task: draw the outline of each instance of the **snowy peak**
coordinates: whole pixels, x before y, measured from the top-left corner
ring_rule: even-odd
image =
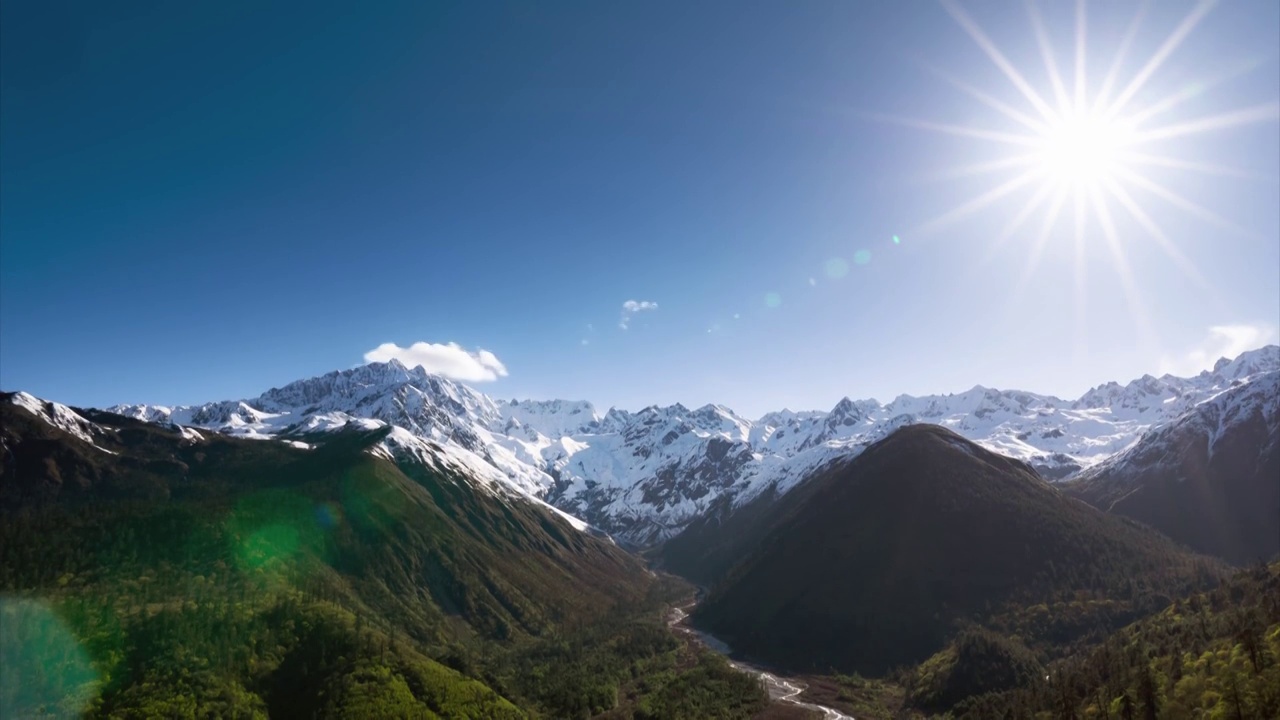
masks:
[[[1212,460],[1219,443],[1234,427],[1248,423],[1258,423],[1262,435],[1272,437],[1280,436],[1280,370],[1248,376],[1227,389],[1206,399],[1170,421],[1147,432],[1132,446],[1100,463],[1080,475],[1082,481],[1122,468],[1130,468],[1116,477],[1132,477],[1140,467],[1144,472],[1176,459],[1182,453],[1178,449],[1191,444],[1204,450],[1206,463]],[[1199,438],[1194,444],[1185,441],[1190,435]]]
[[[1255,375],[1280,369],[1280,345],[1272,345],[1243,353],[1234,359],[1220,358],[1215,364],[1213,371],[1203,371],[1198,379],[1210,378],[1217,384],[1229,383]]]
[[[107,433],[105,429],[86,419],[67,406],[55,402],[43,400],[24,392],[17,392],[8,398],[10,403],[23,409],[52,426],[96,447],[98,438]]]
[[[1193,377],[1181,378],[1166,374],[1158,378],[1147,374],[1125,385],[1111,382],[1092,388],[1071,405],[1077,409],[1108,409],[1112,414],[1127,418],[1166,421],[1192,408],[1199,402],[1253,376],[1280,370],[1280,346],[1269,346],[1244,353],[1233,359],[1220,359],[1211,370],[1206,370]]]
[[[1256,375],[1280,370],[1280,348],[1270,347],[1244,354],[1191,378],[1143,376],[1124,385],[1113,382],[1098,386],[1074,401],[1017,390],[1000,390],[978,385],[961,393],[915,397],[903,394],[885,406],[873,399],[842,398],[828,412],[780,410],[749,421],[721,404],[650,406],[633,413],[613,407],[601,414],[589,401],[515,400],[498,402],[462,384],[392,360],[339,371],[274,388],[253,399],[218,402],[194,407],[122,406],[115,410],[136,417],[218,429],[250,437],[283,437],[307,441],[306,435],[370,423],[393,427],[387,452],[418,453],[409,437],[417,438],[433,450],[478,466],[477,473],[516,492],[542,499],[635,543],[649,543],[670,537],[712,506],[735,506],[769,489],[783,493],[828,463],[847,459],[904,424],[938,423],[986,448],[1029,463],[1047,477],[1059,480],[1123,451],[1144,434]]]
[[[500,407],[501,413],[508,423],[515,422],[517,427],[528,427],[547,437],[558,437],[586,432],[599,425],[603,417],[597,413],[593,405],[585,401],[547,400],[512,400]]]

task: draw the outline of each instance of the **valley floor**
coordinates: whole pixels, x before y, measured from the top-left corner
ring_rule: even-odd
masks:
[[[761,720],[768,718],[808,718],[828,720],[853,720],[838,709],[813,702],[806,695],[809,685],[805,682],[783,677],[741,661],[731,659],[731,650],[727,645],[710,635],[693,628],[688,624],[689,612],[696,604],[696,600],[691,599],[669,610],[667,623],[674,633],[688,644],[724,656],[734,669],[754,677],[768,693],[770,702],[768,707],[752,719]]]

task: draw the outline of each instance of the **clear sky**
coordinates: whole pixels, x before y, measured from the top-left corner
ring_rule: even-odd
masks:
[[[1042,3],[1040,28],[1063,87],[1059,94],[1023,3],[848,2],[264,3],[251,2],[107,3],[3,0],[0,53],[0,386],[79,405],[192,402],[252,396],[272,386],[385,356],[426,357],[496,397],[585,397],[601,406],[720,402],[750,415],[782,407],[827,409],[841,398],[961,391],[977,384],[1074,396],[1102,381],[1201,368],[1219,355],[1272,341],[1280,318],[1280,2],[1226,0],[1207,12],[1190,2],[1139,3],[1089,3],[1077,65],[1077,15],[1069,2]]]

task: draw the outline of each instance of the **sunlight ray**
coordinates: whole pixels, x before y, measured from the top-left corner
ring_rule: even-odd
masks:
[[[1054,93],[1058,103],[1060,114],[1065,115],[1070,111],[1071,104],[1054,56],[1049,38],[1035,0],[1028,0],[1026,6],[1041,55],[1047,70]]]
[[[1146,83],[1172,53],[1216,4],[1217,0],[1201,0],[1181,22],[1113,102],[1105,113],[1107,117],[1112,117],[1123,109],[1125,105]]]
[[[1043,220],[1039,233],[1033,243],[1031,249],[1018,280],[1010,297],[1012,307],[1018,305],[1028,286],[1045,248],[1048,244],[1049,238],[1065,203],[1068,193],[1066,186],[1060,186]]]
[[[1035,147],[1038,143],[1036,137],[948,124],[897,116],[874,113],[860,113],[866,118],[903,126],[927,130],[945,134],[988,140],[1009,144],[1030,147]]]
[[[1133,41],[1150,6],[1150,0],[1142,0],[1121,41],[1109,70],[1102,83],[1093,103],[1093,112],[1098,113],[1104,106],[1107,98],[1118,78],[1124,60]]]
[[[1179,250],[1177,246],[1157,224],[1118,182],[1110,179],[1106,181],[1107,189],[1170,258],[1200,290],[1211,290],[1210,285],[1196,266]]]
[[[1088,296],[1088,272],[1085,236],[1086,208],[1085,196],[1078,188],[1074,194],[1074,299],[1074,313],[1073,317],[1074,333],[1074,351],[1085,356],[1088,354],[1087,331]]]
[[[1269,103],[1220,114],[1187,122],[1175,124],[1137,133],[1133,142],[1147,142],[1245,125],[1280,119],[1280,100]]]
[[[1076,5],[1075,60],[1075,102],[1074,107],[1081,112],[1086,106],[1086,87],[1087,21],[1085,0],[1077,0]]]
[[[974,198],[938,217],[923,224],[914,233],[920,235],[935,231],[955,221],[980,210],[1001,198],[1021,188],[1040,175],[1038,171],[1034,169],[1026,171],[981,195]]]
[[[1089,193],[1093,208],[1112,258],[1127,303],[1141,342],[1150,347],[1154,347],[1156,343],[1146,309],[1136,285],[1136,281],[1106,202],[1102,196],[1099,186],[1092,186]]]
[[[959,90],[1015,121],[1038,133],[1046,132],[1048,126],[1042,121],[1036,119],[1020,111],[990,95],[956,78],[942,69],[927,63],[922,63],[925,69]]]
[[[1127,114],[1125,120],[1129,125],[1136,127],[1150,119],[1204,93],[1210,89],[1227,81],[1240,76],[1258,67],[1262,64],[1258,59],[1242,63],[1226,72],[1205,81],[1199,81],[1193,82],[1157,101],[1144,109]]]
[[[1048,120],[1053,120],[1055,116],[1054,111],[999,50],[976,23],[959,6],[954,0],[942,0],[943,7],[997,66],[1032,105]]]
[[[1197,172],[1204,174],[1231,177],[1266,182],[1276,182],[1277,178],[1223,165],[1190,161],[1168,156],[1131,152],[1124,155],[1124,160],[1129,164],[1160,167]]]
[[[1117,174],[1129,182],[1146,190],[1194,216],[1237,234],[1248,237],[1254,237],[1252,233],[1205,208],[1191,201],[1158,183],[1136,172],[1121,167],[1116,169]]]
[[[1005,225],[1001,232],[990,245],[979,262],[978,266],[984,266],[991,262],[997,252],[1017,231],[1045,201],[1053,191],[1055,186],[1051,183],[1045,182],[1035,194],[1024,205],[1020,212]]]
[[[931,173],[926,177],[931,180],[945,180],[987,174],[1001,170],[1023,167],[1037,162],[1040,157],[1040,153],[1026,153],[1005,157],[997,160],[949,168]]]

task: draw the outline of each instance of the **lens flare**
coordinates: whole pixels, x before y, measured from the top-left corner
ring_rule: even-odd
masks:
[[[263,569],[275,567],[293,557],[299,547],[299,534],[294,527],[282,524],[273,524],[261,528],[250,535],[240,546],[240,559],[245,567],[251,569]]]
[[[328,530],[332,529],[338,526],[342,519],[341,509],[336,503],[330,502],[317,504],[315,513],[317,522],[323,529]]]
[[[47,602],[24,598],[0,598],[0,674],[3,678],[3,690],[0,694],[0,718],[79,717],[87,710],[99,691],[102,680],[91,664],[90,657],[73,632]]]

